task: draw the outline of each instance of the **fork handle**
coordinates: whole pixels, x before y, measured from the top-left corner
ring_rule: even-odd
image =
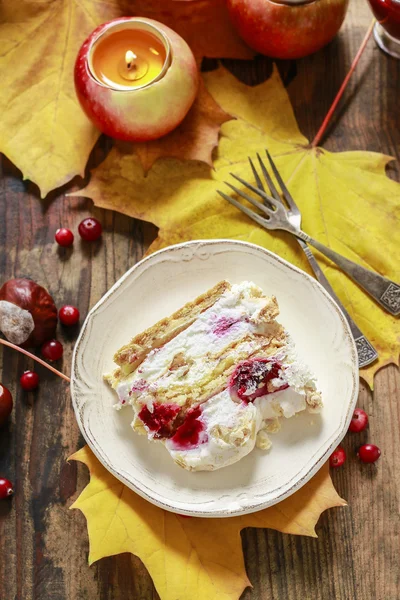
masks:
[[[346,258],[312,238],[302,231],[298,231],[295,235],[314,247],[340,267],[346,273],[356,282],[388,312],[396,316],[400,314],[400,286],[392,281]]]
[[[311,251],[302,239],[296,238],[299,244],[303,250],[312,269],[318,281],[339,306],[348,322],[355,342],[358,356],[359,366],[361,368],[368,365],[378,358],[378,353],[366,337],[358,327],[340,301]]]

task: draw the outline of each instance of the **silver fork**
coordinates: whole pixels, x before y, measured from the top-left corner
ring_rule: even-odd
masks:
[[[368,365],[378,358],[378,353],[369,341],[363,334],[344,307],[325,276],[318,263],[308,246],[302,239],[296,238],[306,257],[318,281],[337,303],[344,314],[349,324],[356,345],[360,368]],[[290,206],[289,213],[297,227],[301,228],[301,214],[297,206],[278,173],[271,157],[268,151],[266,151],[271,166],[288,204]],[[279,193],[274,184],[259,154],[256,154],[264,177],[272,195],[276,200],[281,201]],[[251,158],[249,160],[258,188],[265,192],[264,186]],[[264,203],[268,202],[264,200]]]
[[[400,314],[400,286],[394,282],[344,257],[316,240],[301,230],[298,224],[298,217],[290,212],[281,201],[274,198],[264,191],[244,180],[235,174],[231,173],[234,178],[261,198],[266,204],[262,204],[253,198],[249,194],[227,182],[225,182],[235,193],[245,199],[262,212],[265,216],[259,214],[240,204],[237,200],[218,190],[220,195],[263,227],[270,230],[284,230],[314,247],[336,264],[355,281],[387,311],[395,316]],[[285,187],[275,165],[273,165],[274,174],[277,178],[279,185]],[[286,199],[287,193],[291,203],[295,204],[286,187],[283,198],[289,203]]]

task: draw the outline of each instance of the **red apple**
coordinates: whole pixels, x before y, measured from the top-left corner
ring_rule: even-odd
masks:
[[[340,28],[346,14],[349,0],[316,0],[309,2],[292,0],[285,3],[278,0],[227,0],[230,16],[239,33],[249,46],[260,53],[274,58],[289,59],[300,58],[315,52],[331,41]]]
[[[114,138],[130,141],[148,141],[164,136],[180,124],[193,104],[198,88],[198,70],[195,59],[187,43],[175,32],[163,24],[153,20],[130,17],[123,17],[101,25],[88,37],[80,49],[75,64],[75,86],[78,98],[83,109],[92,122],[104,133]],[[111,27],[136,20],[145,21],[165,34],[168,39],[172,54],[171,64],[163,77],[155,83],[148,86],[127,91],[117,90],[100,83],[92,74],[89,67],[89,54],[95,41]]]

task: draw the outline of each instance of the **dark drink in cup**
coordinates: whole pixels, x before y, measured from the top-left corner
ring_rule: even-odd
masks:
[[[368,0],[371,8],[377,20],[374,30],[374,35],[376,42],[380,48],[392,56],[400,59],[400,0]]]

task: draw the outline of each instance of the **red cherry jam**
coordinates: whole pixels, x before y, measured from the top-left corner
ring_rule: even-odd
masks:
[[[178,405],[170,404],[154,404],[152,413],[145,404],[140,411],[138,416],[151,432],[155,432],[155,438],[170,437],[171,433],[171,426],[181,409]]]
[[[274,392],[286,389],[290,386],[281,379],[282,371],[282,366],[280,362],[272,358],[255,358],[240,363],[232,375],[229,383],[230,389],[239,399],[247,403],[253,401],[257,398],[268,394]],[[270,384],[275,378],[280,381],[274,382],[272,390]]]
[[[239,321],[237,318],[221,316],[215,323],[212,330],[212,333],[217,336],[220,337],[227,333],[231,328],[236,325]]]
[[[202,411],[200,407],[198,407],[190,410],[187,414],[186,418],[182,424],[171,439],[174,445],[175,449],[184,450],[192,449],[198,446],[198,445],[206,442],[208,438],[204,430],[205,428],[203,421],[200,419]]]

